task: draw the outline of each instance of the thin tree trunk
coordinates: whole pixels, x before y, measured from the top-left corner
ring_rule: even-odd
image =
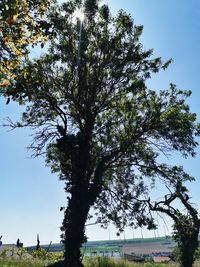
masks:
[[[86,241],[85,234],[85,224],[87,219],[90,206],[87,200],[87,191],[82,187],[80,186],[74,189],[68,204],[68,207],[66,211],[63,224],[65,231],[65,235],[64,242],[65,252],[64,256],[65,260],[64,265],[66,267],[83,267],[82,260],[82,256],[80,251],[82,244]]]

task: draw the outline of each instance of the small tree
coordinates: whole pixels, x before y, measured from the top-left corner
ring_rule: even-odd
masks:
[[[189,201],[189,196],[188,196],[186,187],[182,185],[182,181],[173,181],[174,191],[165,196],[164,200],[157,202],[151,204],[150,199],[148,202],[150,210],[160,212],[166,214],[173,219],[174,224],[173,225],[173,239],[177,242],[178,247],[178,259],[181,263],[181,267],[192,267],[194,261],[196,256],[195,254],[197,250],[198,246],[198,238],[200,227],[200,221],[197,210],[193,206]],[[180,209],[173,207],[173,202],[179,199],[181,203],[185,209],[185,212],[181,212]]]
[[[35,156],[45,153],[47,162],[51,167],[52,171],[60,173],[60,179],[65,181],[65,190],[67,194],[67,207],[65,211],[62,229],[65,249],[65,267],[82,267],[80,247],[86,241],[85,230],[85,224],[89,216],[91,207],[96,206],[100,212],[105,213],[99,221],[105,221],[105,214],[108,220],[115,220],[120,228],[122,220],[124,226],[127,222],[126,217],[128,206],[119,207],[120,196],[126,195],[126,200],[134,200],[134,209],[132,213],[137,225],[147,224],[153,227],[152,218],[144,215],[138,197],[147,190],[144,178],[164,177],[163,172],[167,171],[172,178],[176,170],[164,164],[159,164],[157,160],[160,154],[173,150],[177,151],[184,155],[194,155],[194,149],[197,144],[194,139],[194,135],[199,135],[199,129],[196,123],[196,115],[190,111],[185,99],[192,93],[179,90],[172,83],[168,90],[158,92],[148,89],[145,82],[151,75],[168,66],[170,61],[163,63],[161,58],[152,58],[152,50],[145,51],[139,40],[142,30],[142,26],[135,26],[131,17],[121,10],[115,18],[111,16],[107,5],[99,6],[96,0],[86,0],[84,6],[85,20],[75,19],[77,8],[82,8],[81,1],[76,0],[65,3],[60,6],[54,6],[49,15],[49,21],[53,26],[53,31],[50,39],[48,52],[38,59],[27,61],[22,67],[22,73],[26,72],[26,76],[19,74],[9,88],[21,96],[27,109],[23,114],[21,122],[15,123],[10,122],[11,127],[31,127],[34,131],[34,139],[31,145]],[[112,210],[112,204],[116,199],[117,211]],[[109,208],[105,210],[105,206],[110,203]],[[122,211],[119,217],[118,211]]]

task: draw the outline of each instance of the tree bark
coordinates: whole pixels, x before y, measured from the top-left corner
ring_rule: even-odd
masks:
[[[181,245],[182,247],[182,251],[180,259],[181,267],[192,267],[195,260],[195,257],[194,257],[196,249],[198,248],[198,236],[199,230],[198,230],[194,232],[191,238],[190,238],[183,240]]]
[[[87,190],[84,189],[84,187],[80,185],[74,188],[70,199],[68,203],[68,207],[65,213],[63,224],[65,231],[64,245],[65,249],[64,256],[65,259],[64,264],[65,267],[81,267],[83,266],[82,262],[81,247],[84,242],[86,242],[85,231],[85,224],[87,220],[88,214],[90,207],[87,196]]]
[[[180,259],[180,266],[183,267],[192,267],[193,265],[194,259],[193,261],[194,252],[196,251],[191,251],[191,249],[187,249],[187,246],[185,249],[184,247],[183,254]]]

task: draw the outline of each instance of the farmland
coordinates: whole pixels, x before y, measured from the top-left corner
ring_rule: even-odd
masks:
[[[172,240],[168,238],[164,237],[159,237],[157,238],[136,238],[132,239],[114,240],[92,241],[90,241],[84,244],[82,250],[84,254],[89,254],[93,252],[97,252],[98,255],[101,252],[105,252],[103,253],[110,252],[119,252],[120,254],[122,246],[126,245],[147,243],[158,242],[169,242],[173,244],[174,244]],[[59,252],[63,251],[63,249],[62,245],[58,243],[59,244],[52,244],[51,246],[47,245],[43,245],[42,248],[47,249],[51,252]],[[29,250],[34,250],[36,246],[32,246],[27,248]]]

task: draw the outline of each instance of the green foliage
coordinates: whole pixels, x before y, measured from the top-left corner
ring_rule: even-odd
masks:
[[[7,255],[8,250],[7,249],[3,249],[0,253],[0,259],[5,259]]]
[[[13,258],[17,258],[22,259],[20,258],[25,258],[27,254],[27,250],[24,248],[19,248],[12,246],[4,248],[3,248],[0,253],[0,259]]]
[[[39,249],[34,251],[33,250],[32,255],[33,257],[38,259],[47,260],[48,258],[48,252],[44,249]]]
[[[195,260],[197,255],[198,255],[198,238],[200,226],[200,221],[198,217],[198,212],[186,201],[187,214],[183,214],[177,211],[175,214],[175,219],[173,227],[173,237],[176,242],[177,242],[178,246],[177,255],[177,259],[181,264],[182,267],[190,267]]]
[[[109,258],[103,257],[93,257],[89,258],[89,257],[84,259],[84,267],[143,267],[161,267],[165,266],[167,267],[169,265],[151,263],[137,264],[138,263],[129,262],[125,260],[121,259],[122,260],[117,260]]]
[[[63,253],[58,253],[48,252],[44,249],[41,248],[32,252],[32,256],[36,259],[43,260],[53,261],[52,262],[61,260],[63,257]]]
[[[27,250],[26,249],[22,247],[21,249],[20,247],[17,251],[17,255],[18,255],[20,259],[24,256],[25,253],[27,253]]]
[[[199,245],[195,252],[195,260],[200,260],[200,248]]]
[[[150,210],[166,214],[173,219],[173,238],[179,246],[175,248],[174,253],[175,258],[180,262],[180,267],[192,267],[195,260],[195,253],[198,247],[198,240],[200,225],[200,221],[199,217],[198,212],[189,201],[188,189],[184,186],[184,182],[188,180],[187,176],[184,175],[181,180],[179,172],[179,178],[174,179],[170,181],[171,185],[170,193],[166,194],[163,198],[163,200],[157,202],[151,203],[148,200]],[[173,202],[178,200],[184,210],[183,212],[180,208],[173,207]]]
[[[43,261],[31,260],[16,260],[12,259],[14,260],[0,260],[0,266],[3,267],[44,267],[44,263]]]
[[[60,179],[65,181],[65,190],[68,195],[68,206],[64,211],[65,216],[62,229],[65,246],[66,257],[78,259],[79,264],[70,262],[69,266],[81,266],[80,245],[87,240],[84,234],[85,224],[92,206],[98,210],[98,222],[105,226],[109,221],[113,221],[121,232],[126,224],[135,227],[144,225],[151,229],[156,227],[152,217],[144,208],[141,198],[148,195],[149,188],[145,181],[144,177],[151,181],[152,186],[155,180],[165,181],[170,186],[178,179],[183,182],[193,179],[179,166],[171,166],[161,162],[162,156],[174,151],[178,152],[183,156],[195,156],[195,150],[197,143],[195,139],[200,133],[200,128],[196,121],[196,114],[191,112],[186,101],[191,92],[179,90],[175,85],[171,84],[168,89],[159,92],[151,90],[146,86],[146,82],[152,75],[167,67],[171,61],[163,62],[161,58],[153,58],[153,49],[145,50],[140,42],[143,27],[135,25],[131,16],[120,10],[116,17],[112,17],[107,6],[99,6],[98,1],[92,0],[84,2],[85,18],[84,22],[74,18],[75,11],[81,7],[81,1],[76,0],[53,6],[48,16],[48,22],[52,25],[53,31],[49,41],[49,50],[38,59],[28,60],[21,67],[16,80],[10,83],[10,90],[16,92],[17,97],[21,96],[21,103],[26,105],[25,110],[19,123],[11,123],[11,127],[30,127],[34,129],[34,139],[31,147],[35,156],[46,153],[46,161],[54,173],[58,171]]]
[[[17,70],[19,69],[21,62],[28,53],[28,46],[31,45],[33,46],[39,43],[41,43],[42,48],[48,39],[47,35],[50,25],[46,22],[45,15],[49,6],[49,0],[5,0],[1,0],[0,5],[0,92],[7,96],[15,94],[15,92],[11,91],[7,91],[10,84],[16,79],[17,75]]]
[[[144,263],[144,267],[163,267],[163,264],[149,263]]]
[[[129,262],[122,260],[116,260],[104,258],[96,258],[92,257],[94,258],[88,258],[84,259],[84,267],[173,267],[178,267],[178,265],[176,264],[162,264],[148,263],[140,264]],[[0,260],[0,266],[3,267],[41,267],[48,266],[48,264],[43,261],[31,260],[9,260],[4,261]],[[200,265],[197,261],[194,265],[194,267],[199,267]]]
[[[179,242],[177,243],[181,242],[181,240],[187,236],[188,240],[189,239],[192,237],[194,228],[193,222],[192,218],[191,218],[187,215],[182,214],[178,214],[177,217],[178,218],[177,221],[174,226],[174,234],[173,234],[175,241]]]

